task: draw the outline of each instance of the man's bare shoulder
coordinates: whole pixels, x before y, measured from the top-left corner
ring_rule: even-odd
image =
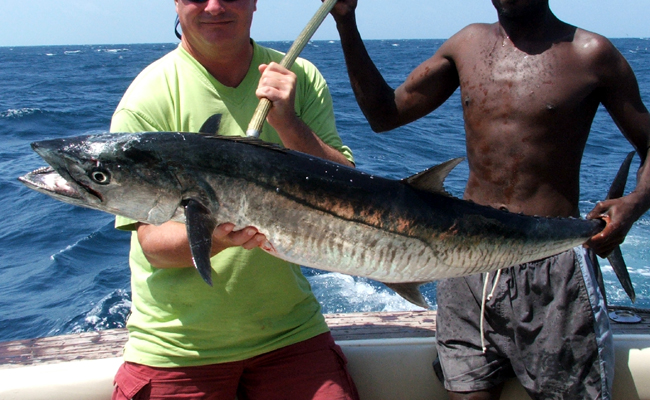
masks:
[[[477,40],[483,38],[487,36],[496,36],[498,29],[498,23],[487,24],[489,23],[474,23],[469,25],[468,25],[459,31],[450,38],[450,40]]]
[[[620,55],[619,52],[609,39],[599,34],[582,29],[577,28],[572,43],[575,50],[585,57],[589,57],[597,60],[603,57],[611,57]]]
[[[469,47],[479,45],[491,37],[496,38],[498,30],[498,24],[475,23],[466,26],[448,39],[441,47],[442,52],[451,55],[460,52],[462,52]]]
[[[576,31],[572,46],[574,53],[602,79],[614,79],[627,71],[627,62],[624,57],[609,39],[599,34],[578,28]]]
[[[461,29],[458,33],[461,34],[492,34],[498,32],[498,22],[494,22],[492,23],[473,23],[468,25]]]

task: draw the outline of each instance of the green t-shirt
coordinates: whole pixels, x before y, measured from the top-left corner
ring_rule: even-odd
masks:
[[[132,312],[127,323],[129,335],[124,352],[124,360],[156,367],[193,366],[242,360],[311,338],[328,330],[320,306],[299,266],[280,260],[258,249],[247,251],[240,247],[230,248],[212,258],[214,286],[208,286],[194,268],[156,269],[147,261],[133,231],[129,258],[132,276]],[[226,87],[213,78],[203,67],[180,46],[142,71],[128,89],[113,116],[111,132],[168,131],[197,132],[206,119],[216,113],[222,114],[220,134],[244,136],[249,122],[259,101],[255,95],[260,76],[257,65],[283,59],[281,53],[260,46],[253,42],[254,54],[250,68],[243,82],[236,88]],[[331,97],[325,81],[316,68],[306,60],[298,59],[292,69],[297,76],[296,113],[326,143],[339,150],[352,161],[351,151],[343,145],[336,130]],[[282,144],[278,135],[266,122],[260,137],[266,141]],[[118,229],[134,230],[134,221],[118,217],[115,224]]]

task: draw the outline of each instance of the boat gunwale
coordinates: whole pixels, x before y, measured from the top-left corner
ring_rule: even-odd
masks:
[[[24,366],[49,364],[79,360],[89,360],[121,357],[124,344],[128,336],[127,328],[115,328],[107,330],[77,333],[39,338],[0,342],[0,369],[14,368]],[[336,342],[354,346],[366,346],[376,344],[378,340],[385,344],[392,343],[433,343],[436,335],[436,311],[432,310],[377,312],[326,314],[325,318]],[[612,330],[617,341],[645,341],[650,344],[650,310],[626,307],[609,306],[609,311],[624,309],[636,312],[643,320],[636,324],[624,324],[612,322]]]

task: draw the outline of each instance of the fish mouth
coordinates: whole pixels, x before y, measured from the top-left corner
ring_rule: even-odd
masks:
[[[75,158],[66,154],[70,151],[73,155],[80,146],[80,141],[65,138],[40,141],[31,143],[31,148],[50,165],[39,168],[17,179],[32,189],[55,198],[60,201],[79,206],[86,207],[103,202],[102,195],[85,184],[74,179],[68,168],[76,168],[77,162]]]
[[[85,194],[91,195],[93,202],[102,202],[101,196],[93,190],[77,182],[70,182],[62,176],[51,166],[45,166],[28,173],[17,179],[33,190],[46,194],[64,202],[76,205],[88,204],[90,199]]]

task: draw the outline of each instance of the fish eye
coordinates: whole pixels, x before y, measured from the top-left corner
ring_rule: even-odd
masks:
[[[102,168],[95,168],[90,172],[89,176],[91,180],[98,184],[105,185],[109,184],[111,179],[111,177],[110,173],[106,170]]]

